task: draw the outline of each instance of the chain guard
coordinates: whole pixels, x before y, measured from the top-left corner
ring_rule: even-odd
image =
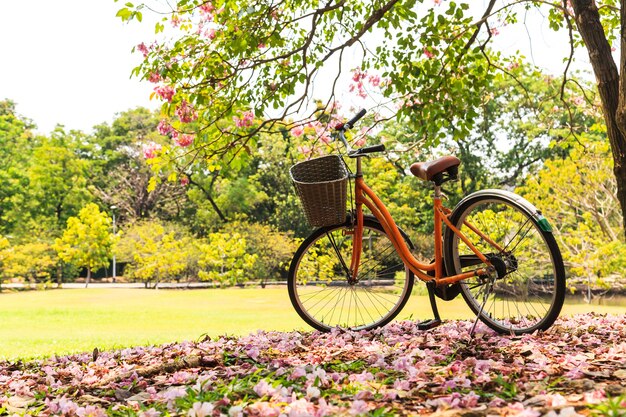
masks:
[[[436,296],[444,301],[448,301],[452,300],[458,296],[461,292],[461,286],[459,282],[455,283],[446,285],[437,286],[434,291]],[[477,256],[473,255],[462,255],[460,258],[462,268],[478,265],[482,263],[482,262]],[[448,276],[445,266],[445,263],[442,258],[444,276]],[[432,271],[428,271],[427,274],[434,277],[436,272]],[[431,263],[434,263],[434,259]]]

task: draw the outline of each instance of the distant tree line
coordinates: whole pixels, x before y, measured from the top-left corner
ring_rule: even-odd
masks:
[[[289,166],[306,158],[335,151],[336,143],[329,140],[325,128],[351,113],[350,109],[328,112],[321,108],[313,121],[295,128],[287,121],[273,133],[260,131],[238,154],[222,158],[187,152],[189,139],[164,127],[162,114],[138,107],[118,114],[113,123],[96,125],[91,133],[67,131],[60,125],[48,136],[36,134],[34,122],[16,113],[13,101],[0,101],[0,266],[0,282],[66,282],[76,279],[82,268],[89,279],[95,270],[108,266],[114,253],[118,262],[125,264],[122,279],[141,281],[155,288],[160,281],[208,281],[220,286],[283,279],[298,243],[310,230],[300,208],[288,174]],[[460,182],[447,184],[450,207],[466,193],[489,187],[515,189],[539,207],[555,226],[572,284],[587,283],[608,288],[619,285],[626,266],[626,247],[620,229],[620,210],[605,131],[592,88],[587,89],[585,99],[566,88],[562,101],[562,83],[528,66],[518,65],[510,69],[521,83],[506,77],[495,77],[491,84],[484,86],[483,101],[474,127],[462,138],[451,130],[435,144],[414,133],[401,119],[377,125],[376,114],[367,115],[352,138],[357,144],[385,142],[388,150],[384,157],[370,159],[365,163],[368,183],[386,200],[393,215],[410,234],[424,260],[432,257],[431,189],[408,173],[409,164],[451,152],[462,159]],[[232,119],[234,125],[263,123],[253,115]],[[112,216],[116,218],[117,234],[113,234]]]

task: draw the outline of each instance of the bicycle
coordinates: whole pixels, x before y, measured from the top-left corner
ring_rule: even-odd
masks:
[[[434,183],[434,260],[430,263],[419,262],[411,252],[413,245],[407,234],[398,227],[380,198],[365,184],[362,168],[362,157],[385,150],[382,144],[352,150],[344,135],[366,112],[362,110],[345,124],[337,126],[335,136],[346,146],[346,157],[357,159],[354,175],[341,175],[352,181],[353,207],[346,213],[345,197],[346,178],[341,178],[343,185],[328,192],[331,196],[344,193],[332,209],[335,213],[303,241],[295,253],[288,274],[288,286],[290,299],[299,316],[309,325],[320,331],[328,331],[337,327],[359,330],[371,329],[385,325],[398,315],[410,297],[416,276],[426,284],[434,318],[420,323],[420,329],[429,329],[441,323],[435,297],[448,301],[461,294],[477,318],[469,334],[473,334],[478,319],[497,332],[519,335],[549,328],[559,315],[565,296],[565,272],[561,254],[548,221],[531,203],[509,191],[491,189],[479,191],[465,196],[452,211],[443,205],[442,184],[457,179],[460,160],[453,156],[445,156],[430,162],[414,163],[410,168],[411,173],[420,179]],[[302,191],[297,189],[310,222],[308,209],[317,210],[320,200],[316,193],[306,201]],[[315,159],[330,165],[324,159],[331,159],[348,170],[342,155],[334,155]],[[294,184],[299,185],[293,174],[298,166],[314,160],[292,166],[291,173]],[[329,184],[333,179],[322,178],[317,184]],[[363,214],[363,205],[372,213]]]

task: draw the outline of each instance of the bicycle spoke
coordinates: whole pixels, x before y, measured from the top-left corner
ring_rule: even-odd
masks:
[[[346,264],[344,259],[339,250],[334,238],[331,233],[326,232],[326,234],[337,256],[345,272],[347,277],[350,276],[350,271]]]

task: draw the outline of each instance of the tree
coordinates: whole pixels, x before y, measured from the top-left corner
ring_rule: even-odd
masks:
[[[80,210],[78,217],[70,217],[67,222],[67,227],[61,238],[56,239],[54,247],[62,260],[87,269],[86,286],[90,283],[92,271],[107,266],[112,256],[112,250],[115,238],[112,233],[111,219],[105,212],[101,212],[96,204],[90,203]]]
[[[275,129],[282,122],[297,127],[304,123],[301,114],[317,120],[321,113],[306,105],[321,94],[315,83],[318,77],[330,80],[330,88],[323,93],[324,109],[333,108],[338,85],[343,84],[342,74],[352,70],[352,90],[366,98],[374,86],[381,93],[379,121],[394,117],[410,126],[419,138],[434,144],[451,134],[454,139],[466,137],[478,119],[478,109],[484,102],[484,91],[498,73],[516,77],[508,69],[519,60],[489,49],[490,43],[500,27],[518,20],[532,9],[548,13],[549,27],[569,33],[571,51],[582,44],[587,48],[595,74],[612,153],[622,218],[626,213],[626,63],[623,58],[618,70],[611,53],[612,42],[621,38],[620,50],[626,57],[626,40],[618,34],[626,29],[626,19],[619,19],[626,5],[612,0],[597,2],[589,0],[554,1],[507,1],[497,5],[491,0],[478,20],[469,4],[437,1],[430,8],[415,0],[377,0],[369,2],[330,2],[323,4],[308,1],[252,3],[241,1],[178,0],[169,10],[159,10],[167,21],[180,31],[173,39],[137,46],[145,60],[133,73],[156,84],[154,94],[164,101],[162,111],[174,136],[194,135],[189,153],[235,159],[256,142],[258,132]],[[566,100],[565,89],[577,85],[569,78],[569,64],[573,56],[572,51],[565,67],[559,99],[569,108],[575,107]],[[129,3],[117,13],[124,20],[141,19],[145,4],[134,6]],[[343,65],[348,52],[361,64],[356,68]],[[155,31],[164,32],[164,22],[158,22]],[[161,154],[167,161],[168,147]]]
[[[199,255],[196,249],[196,242],[182,228],[152,220],[129,225],[124,231],[116,250],[120,260],[129,263],[124,274],[131,278],[136,278],[145,282],[146,288],[153,281],[155,290],[161,281],[177,277],[188,269],[194,270]]]
[[[85,143],[85,134],[79,131],[66,132],[62,126],[57,126],[49,137],[37,137],[27,172],[29,185],[26,195],[27,199],[24,203],[24,214],[28,217],[23,218],[19,227],[25,229],[21,234],[25,234],[32,230],[38,230],[42,237],[51,235],[58,236],[71,216],[76,216],[81,208],[93,201],[93,197],[88,188],[88,176],[91,166],[90,162],[87,158],[91,151]]]
[[[247,242],[245,238],[236,232],[232,233],[219,232],[217,233],[211,233],[208,238],[208,242],[200,246],[202,255],[199,260],[199,264],[200,270],[198,275],[201,280],[217,282],[221,285],[229,285],[242,284],[247,281],[252,277],[256,278],[254,266],[258,255],[248,253]]]
[[[9,100],[0,101],[0,162],[0,185],[0,232],[6,233],[12,230],[19,216],[15,215],[27,199],[23,197],[24,191],[28,189],[27,167],[32,151],[31,143],[33,135],[32,130],[34,126],[31,121],[17,114],[15,108],[15,103]]]
[[[59,260],[55,251],[50,244],[42,242],[31,242],[8,247],[0,251],[0,281],[7,279],[15,279],[21,282],[27,282],[32,283],[49,281],[56,270]],[[2,249],[2,244],[0,241],[0,249]]]
[[[289,234],[278,232],[275,227],[259,223],[253,223],[239,220],[229,224],[227,228],[239,234],[246,242],[246,253],[255,256],[253,265],[249,268],[254,274],[253,278],[259,278],[263,284],[270,279],[278,279],[286,277],[290,262],[297,247],[293,238]]]
[[[575,146],[568,158],[547,161],[542,169],[528,180],[518,191],[531,200],[536,202],[557,230],[556,236],[563,251],[563,257],[570,276],[570,285],[591,284],[595,286],[617,286],[613,279],[623,273],[626,262],[626,245],[620,233],[620,210],[616,195],[617,185],[615,179],[606,168],[610,166],[612,162],[608,143],[596,138],[587,136],[582,144]],[[604,129],[598,129],[600,134],[604,133]]]

